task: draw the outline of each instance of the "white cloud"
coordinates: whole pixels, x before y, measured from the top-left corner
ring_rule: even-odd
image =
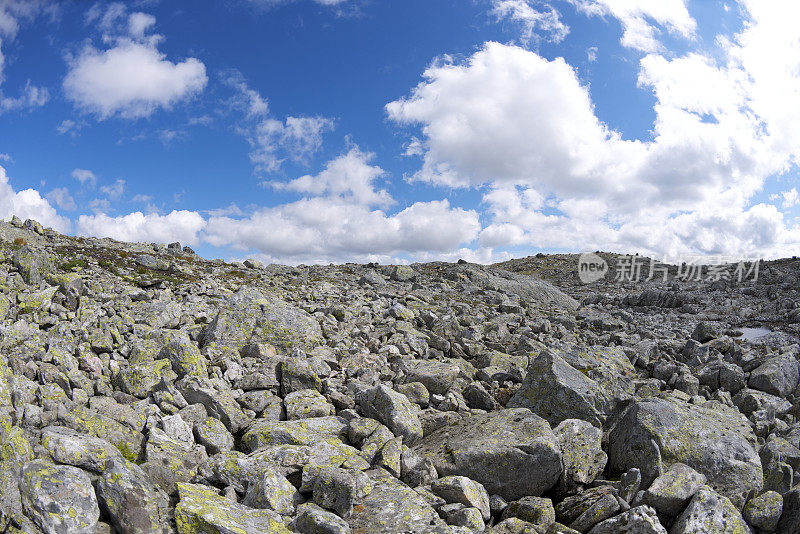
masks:
[[[38,191],[31,189],[27,189],[20,191],[15,191],[9,183],[8,177],[4,168],[0,165],[0,218],[9,220],[14,214],[23,219],[29,218],[37,220],[45,226],[51,227],[61,232],[67,232],[70,228],[69,220],[59,215],[46,199],[42,198]]]
[[[268,101],[257,91],[250,87],[238,71],[230,71],[223,76],[223,83],[234,89],[235,93],[230,102],[233,107],[243,112],[245,116],[238,126],[237,131],[246,138],[251,147],[250,158],[258,174],[270,173],[279,170],[286,158],[299,163],[308,163],[309,159],[321,148],[323,135],[334,128],[334,120],[320,116],[310,117],[300,117],[288,116],[282,121],[270,116]]]
[[[684,38],[690,38],[694,36],[696,29],[696,22],[691,16],[686,6],[686,0],[566,0],[588,15],[606,17],[610,16],[618,20],[622,26],[623,34],[620,43],[624,46],[645,52],[656,52],[663,49],[663,45],[659,42],[657,35],[660,30],[654,24]]]
[[[400,124],[421,127],[421,137],[412,137],[408,154],[422,157],[422,166],[414,178],[437,185],[472,187],[491,185],[483,200],[489,208],[489,220],[479,239],[484,248],[524,245],[559,248],[617,250],[676,255],[682,253],[787,255],[800,246],[800,231],[773,206],[751,202],[768,177],[792,169],[800,159],[800,45],[792,20],[800,11],[800,5],[789,1],[778,4],[745,2],[751,18],[733,40],[721,40],[716,59],[697,52],[671,58],[652,53],[642,57],[638,86],[653,91],[656,101],[652,140],[627,140],[597,119],[588,88],[582,85],[573,68],[559,58],[550,62],[531,51],[490,42],[465,62],[437,61],[424,72],[424,80],[405,98],[386,105],[389,117]],[[689,35],[695,26],[687,20],[668,23],[651,13],[656,20]]]
[[[599,53],[598,47],[594,46],[587,48],[586,52],[587,56],[587,61],[591,63],[593,63],[597,61],[598,57],[598,51]]]
[[[478,234],[480,227],[477,212],[451,207],[447,200],[416,203],[393,215],[341,200],[316,197],[271,208],[261,208],[246,218],[214,217],[209,218],[205,240],[215,246],[233,246],[240,250],[257,249],[276,261],[305,262],[351,261],[376,255],[395,255],[400,253],[447,252],[473,240]]]
[[[119,179],[112,184],[113,185],[103,186],[100,188],[103,193],[107,195],[110,200],[118,200],[122,195],[124,191],[125,187],[125,180]]]
[[[492,13],[498,20],[507,19],[511,20],[519,25],[521,29],[520,41],[527,45],[531,40],[538,36],[537,32],[543,33],[546,40],[557,43],[562,41],[569,32],[569,27],[561,21],[560,14],[552,5],[536,0],[492,0]]]
[[[151,213],[146,215],[140,212],[136,212],[118,217],[111,217],[103,213],[92,215],[81,215],[77,222],[78,233],[82,235],[109,237],[120,241],[137,242],[152,242],[165,243],[177,241],[194,246],[199,244],[199,234],[206,224],[202,216],[194,212],[182,210],[173,211],[166,215]]]
[[[119,19],[125,18],[125,8],[119,4],[114,4],[102,14],[90,11],[87,20],[98,24],[99,29],[112,34],[104,34],[104,41],[114,43],[113,47],[103,50],[87,44],[77,55],[68,60],[69,70],[63,82],[65,93],[82,111],[93,113],[102,119],[117,115],[121,117],[134,119],[148,116],[160,108],[169,109],[177,103],[189,99],[204,89],[207,83],[206,69],[204,64],[196,58],[190,58],[177,62],[170,61],[157,47],[163,36],[145,34],[156,22],[152,16],[141,13],[134,13],[127,16],[124,31],[119,28]]]
[[[48,200],[55,203],[60,208],[67,211],[75,210],[77,206],[73,198],[66,187],[56,188],[50,191],[46,196]]]
[[[781,207],[784,209],[788,209],[800,204],[800,195],[796,188],[792,188],[792,189],[788,191],[784,191],[777,194],[770,195],[769,199],[773,201],[777,200],[782,199]]]
[[[9,154],[5,153],[0,153],[0,161],[3,161],[13,163],[13,159]]]
[[[347,201],[370,206],[387,207],[395,202],[385,190],[375,190],[374,181],[386,174],[382,168],[368,164],[374,158],[374,154],[365,153],[355,147],[345,154],[327,163],[326,168],[316,176],[306,175],[286,183],[277,183],[273,182],[269,184],[277,189],[281,189],[319,196],[337,197]]]
[[[97,178],[93,172],[89,170],[77,168],[72,171],[71,176],[75,179],[79,181],[83,185],[88,185],[93,188],[97,182]]]

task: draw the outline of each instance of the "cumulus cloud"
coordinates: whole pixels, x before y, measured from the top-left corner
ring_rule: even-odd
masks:
[[[783,209],[788,209],[800,204],[800,195],[795,187],[790,190],[781,192],[778,194],[774,194],[769,197],[772,201],[778,200],[782,200],[781,205]]]
[[[519,25],[521,32],[520,39],[522,43],[527,44],[541,34],[546,40],[557,43],[562,41],[569,34],[569,27],[561,21],[560,14],[552,5],[536,0],[492,0],[492,14],[499,20],[507,19]]]
[[[187,58],[182,61],[173,62],[157,49],[164,37],[160,35],[147,33],[155,23],[155,18],[148,14],[138,13],[127,14],[123,5],[114,3],[102,13],[96,7],[87,14],[87,21],[95,24],[104,32],[103,41],[114,46],[101,50],[88,43],[76,56],[68,58],[69,70],[63,82],[64,93],[80,109],[101,119],[117,116],[133,119],[149,116],[158,109],[169,109],[177,103],[189,99],[204,89],[207,83],[206,67],[198,58]]]
[[[48,193],[46,197],[49,201],[53,202],[60,208],[67,211],[72,211],[78,208],[73,198],[66,187],[61,188],[55,188]]]
[[[97,178],[93,172],[89,170],[77,168],[72,171],[71,176],[75,179],[79,181],[83,185],[88,185],[93,188],[97,182]]]
[[[124,191],[125,187],[125,180],[117,179],[113,184],[101,187],[100,190],[111,200],[118,200],[122,195]]]
[[[251,147],[250,158],[257,173],[270,173],[279,170],[287,158],[295,162],[306,163],[321,147],[324,134],[332,130],[335,122],[329,118],[319,116],[309,117],[299,117],[289,116],[282,120],[277,119],[270,115],[268,100],[257,91],[249,86],[239,71],[230,71],[223,76],[222,81],[234,90],[234,95],[229,101],[230,105],[244,115],[237,128],[238,132],[246,138]]]
[[[111,217],[103,213],[92,215],[82,215],[78,218],[77,225],[78,233],[82,235],[108,237],[121,241],[138,242],[152,242],[165,243],[177,241],[195,246],[200,242],[199,234],[207,224],[202,216],[195,212],[182,210],[163,215],[152,213],[146,215],[141,212],[136,212],[117,217]]]
[[[656,118],[650,139],[626,139],[597,118],[588,88],[582,85],[574,69],[560,58],[551,61],[519,47],[489,42],[465,62],[436,61],[424,72],[424,80],[405,98],[387,104],[388,117],[400,124],[419,127],[421,136],[412,135],[408,153],[423,158],[416,179],[444,186],[471,187],[490,186],[483,199],[489,215],[478,242],[485,248],[518,246],[639,251],[657,255],[686,253],[787,255],[795,252],[800,242],[800,232],[775,206],[751,201],[769,177],[794,169],[800,158],[800,46],[790,20],[800,13],[800,6],[792,2],[763,3],[752,1],[743,3],[749,15],[742,31],[708,54],[694,52],[675,57],[650,52],[641,58],[639,88],[654,93]],[[670,22],[655,13],[645,15],[689,36],[695,27],[685,16]],[[585,9],[597,9],[602,4],[584,2]]]
[[[246,218],[211,217],[208,222],[206,241],[215,246],[232,246],[241,250],[255,249],[275,260],[293,263],[304,262],[351,261],[380,255],[389,256],[404,253],[414,254],[427,251],[450,252],[461,244],[470,242],[477,236],[480,228],[477,212],[451,207],[447,200],[416,203],[392,215],[338,199],[316,197],[271,208],[260,208]]]
[[[673,34],[687,38],[691,38],[695,33],[697,25],[686,6],[687,0],[661,0],[657,1],[647,0],[566,0],[588,15],[607,17],[612,17],[618,20],[622,27],[623,33],[620,43],[624,46],[645,52],[655,52],[663,50],[663,46],[657,38],[662,28]]]
[[[68,219],[59,215],[54,207],[34,189],[28,189],[16,191],[11,186],[5,169],[0,165],[0,218],[7,220],[16,215],[23,219],[30,218],[38,221],[61,232],[68,232],[71,226]]]
[[[347,153],[327,163],[325,169],[317,175],[306,175],[286,183],[272,182],[268,184],[279,189],[317,196],[337,197],[343,200],[369,206],[387,207],[395,202],[386,190],[375,190],[374,184],[375,180],[386,175],[385,171],[377,166],[370,165],[369,162],[374,159],[374,154],[362,152],[358,147],[354,147]]]

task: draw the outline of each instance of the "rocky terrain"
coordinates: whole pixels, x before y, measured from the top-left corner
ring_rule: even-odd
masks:
[[[800,260],[763,262],[757,280],[615,282],[612,277],[584,286],[577,278],[577,255],[540,255],[493,266],[466,264],[283,266],[205,260],[181,245],[136,244],[59,235],[35,222],[15,219],[0,228],[0,532],[53,533],[303,533],[307,534],[444,533],[800,533],[800,345]],[[604,254],[612,268],[619,256]]]

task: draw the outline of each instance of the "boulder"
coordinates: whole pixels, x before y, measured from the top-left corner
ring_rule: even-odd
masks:
[[[508,500],[514,500],[527,495],[539,496],[556,484],[562,471],[561,451],[557,438],[546,421],[529,410],[522,408],[516,408],[472,416],[440,429],[425,437],[413,450],[421,456],[430,459],[434,464],[440,476],[458,475],[465,476],[483,485],[490,494],[497,494]]]
[[[568,352],[548,350],[541,352],[528,366],[525,381],[506,407],[527,407],[547,420],[552,425],[558,425],[562,420],[575,418],[584,420],[601,428],[607,416],[611,413],[620,401],[631,399],[635,390],[631,379],[635,369],[620,348],[592,347],[584,350],[576,349]]]
[[[643,486],[648,487],[667,468],[677,462],[683,463],[706,476],[709,484],[723,495],[731,499],[737,507],[743,506],[750,492],[758,492],[764,484],[761,462],[755,448],[756,438],[746,419],[736,410],[714,402],[697,405],[688,404],[671,396],[648,398],[634,402],[621,416],[610,431],[608,453],[610,471],[620,474],[635,466],[641,470]]]
[[[670,534],[749,534],[750,529],[744,521],[737,507],[727,498],[717,493],[712,489],[706,486],[699,490],[685,510],[677,517],[670,530]]]
[[[415,408],[406,396],[384,385],[379,385],[364,392],[358,399],[365,416],[378,420],[385,425],[397,436],[402,436],[407,445],[412,445],[418,442],[423,436],[423,429]]]

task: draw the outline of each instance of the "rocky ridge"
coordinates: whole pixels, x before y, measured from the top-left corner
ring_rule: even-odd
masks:
[[[583,286],[576,277],[577,255],[541,255],[490,266],[457,264],[287,266],[205,260],[179,244],[135,244],[59,235],[35,221],[0,222],[0,532],[53,533],[298,533],[313,534],[432,533],[800,533],[800,348],[798,344],[800,260],[765,261],[757,281],[616,283],[611,278]],[[771,333],[745,339],[741,331],[749,327],[768,327]]]

